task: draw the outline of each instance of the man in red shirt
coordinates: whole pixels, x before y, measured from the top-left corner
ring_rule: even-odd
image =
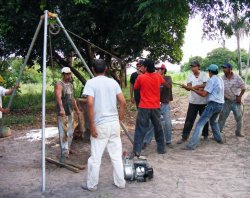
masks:
[[[133,149],[135,156],[139,157],[141,153],[142,146],[145,135],[149,126],[150,119],[154,127],[155,137],[157,144],[157,151],[160,155],[166,153],[163,129],[161,124],[160,113],[160,87],[163,83],[163,85],[169,88],[171,87],[163,78],[159,73],[155,73],[155,66],[153,61],[149,60],[144,60],[143,64],[146,68],[145,74],[139,75],[134,85],[134,89],[140,89],[140,94],[141,98],[139,104],[136,122],[135,132],[134,139],[134,147]]]

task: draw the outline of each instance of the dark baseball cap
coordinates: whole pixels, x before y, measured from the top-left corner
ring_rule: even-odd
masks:
[[[221,66],[224,68],[232,68],[232,65],[229,63],[225,63]]]
[[[200,67],[200,65],[198,61],[192,61],[190,65],[192,67],[196,66]]]

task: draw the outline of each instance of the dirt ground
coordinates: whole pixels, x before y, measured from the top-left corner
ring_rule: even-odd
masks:
[[[126,184],[126,188],[122,190],[113,186],[112,171],[112,165],[107,152],[104,153],[101,169],[98,189],[95,193],[81,190],[81,184],[86,178],[86,170],[83,170],[78,173],[74,173],[64,168],[60,168],[52,164],[46,163],[46,193],[42,194],[41,189],[42,185],[41,180],[42,176],[41,165],[41,141],[35,141],[31,142],[26,139],[20,139],[31,129],[19,130],[13,131],[13,136],[9,138],[0,139],[0,176],[0,198],[24,197],[26,198],[33,197],[76,198],[80,197],[89,198],[118,198],[138,197],[149,198],[153,197],[158,198],[231,198],[250,198],[250,129],[250,98],[248,94],[246,101],[244,119],[244,128],[245,138],[237,138],[234,133],[235,129],[235,122],[231,114],[228,120],[224,132],[226,140],[225,144],[221,145],[212,140],[211,133],[209,141],[201,141],[201,145],[195,151],[186,151],[181,149],[185,145],[177,145],[176,142],[181,136],[182,129],[188,103],[186,97],[181,97],[172,101],[172,119],[176,121],[173,124],[173,139],[174,149],[168,149],[166,154],[160,155],[156,153],[156,144],[154,140],[142,153],[147,157],[149,164],[154,168],[154,178],[150,181],[140,183],[134,182]],[[90,151],[90,145],[79,140],[75,140],[72,146],[77,153],[71,155],[69,161],[81,165],[86,164]],[[46,139],[46,156],[56,158],[59,154],[58,137]],[[135,119],[135,111],[129,111],[125,123],[132,135],[133,134]],[[132,151],[132,146],[125,134],[122,135],[123,150],[128,152]]]

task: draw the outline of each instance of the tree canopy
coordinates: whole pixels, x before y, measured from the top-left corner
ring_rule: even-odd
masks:
[[[70,0],[66,1],[52,0],[29,1],[25,0],[3,0],[0,4],[0,56],[2,60],[12,55],[25,57],[40,17],[45,9],[57,14],[66,28],[87,40],[108,51],[126,63],[140,56],[145,49],[149,52],[148,56],[154,60],[167,60],[173,63],[179,63],[182,59],[183,54],[181,48],[184,41],[184,36],[189,17],[199,12],[204,20],[204,34],[213,37],[217,36],[224,32],[230,33],[230,26],[226,25],[231,16],[232,11],[241,11],[245,20],[249,20],[249,14],[250,2],[246,0],[234,1],[236,0],[227,0],[223,1],[219,0],[188,0],[141,0],[135,1],[129,0],[125,1],[119,0]],[[69,61],[72,56],[73,49],[62,32],[56,35],[51,35],[52,41],[54,61],[61,66],[71,66]],[[92,45],[74,37],[73,39],[76,43],[87,63],[90,64],[92,59],[98,55],[106,60],[110,67],[113,57]],[[33,60],[40,61],[42,52],[43,34],[41,30],[30,59],[30,66]],[[73,68],[75,74],[84,84],[86,80],[77,69]],[[77,64],[79,68],[82,68],[83,64]]]
[[[21,1],[11,0],[2,3],[0,11],[0,44],[1,48],[0,55],[2,58],[12,55],[25,57],[38,23],[39,19],[45,9],[58,14],[60,19],[66,28],[87,40],[108,51],[127,62],[141,56],[142,50],[146,50],[150,52],[149,57],[155,60],[159,59],[166,60],[175,63],[181,61],[183,55],[181,49],[184,39],[185,28],[187,24],[189,15],[189,6],[181,1],[177,1],[165,0],[162,8],[162,1],[138,1],[104,0],[60,1],[44,0],[39,3],[36,1]],[[67,58],[72,55],[72,48],[64,35],[61,31],[58,35],[52,37],[53,54],[57,63],[61,65],[68,65]],[[73,38],[87,62],[90,63],[92,58],[98,55],[109,63],[111,62],[111,56],[89,44],[78,39]],[[40,33],[32,54],[31,60],[40,60],[42,52],[42,33]]]
[[[233,68],[237,69],[237,61],[238,63],[237,56],[237,50],[233,51],[228,50],[230,49],[224,48],[217,48],[209,52],[205,58],[199,57],[201,56],[190,57],[188,62],[183,64],[181,68],[182,71],[186,71],[190,70],[190,66],[191,62],[196,61],[200,62],[201,70],[206,70],[207,67],[211,64],[216,64],[220,67],[222,65],[227,62],[228,63],[232,64]],[[241,48],[242,57],[242,61],[245,66],[247,62],[247,55],[248,57],[246,50],[242,49]]]

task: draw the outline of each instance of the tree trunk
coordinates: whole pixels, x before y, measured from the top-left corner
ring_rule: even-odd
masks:
[[[241,57],[240,42],[240,34],[238,29],[236,33],[237,45],[237,51],[238,61],[238,65],[239,75],[242,76],[242,72],[241,61]]]
[[[247,64],[247,68],[249,68],[250,64],[249,66],[250,62],[250,39],[249,41],[249,46],[248,55]]]
[[[250,39],[249,42],[249,49],[248,54],[247,65],[246,70],[245,83],[247,83],[248,79],[248,73],[250,65],[249,66],[250,62]]]

